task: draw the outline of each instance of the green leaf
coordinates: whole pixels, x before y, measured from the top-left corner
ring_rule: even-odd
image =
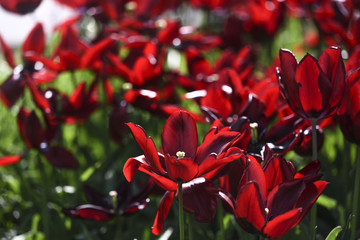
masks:
[[[325,240],[336,240],[336,239],[338,235],[342,230],[342,227],[340,226],[338,226],[334,228],[329,234],[326,238]]]

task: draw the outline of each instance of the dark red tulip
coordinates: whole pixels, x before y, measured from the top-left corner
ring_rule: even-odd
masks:
[[[341,55],[341,49],[337,47],[332,47],[325,49],[318,60],[308,53],[298,64],[291,51],[280,49],[280,68],[277,69],[278,78],[281,91],[284,97],[293,111],[304,118],[314,118],[318,119],[330,117],[335,113],[339,105],[343,95],[345,87],[345,70]]]
[[[350,72],[347,78],[347,87],[344,98],[338,112],[340,127],[346,139],[360,146],[360,136],[359,132],[360,128],[360,97],[359,99],[360,93],[360,69],[358,68],[357,70]]]
[[[205,137],[202,144],[198,147],[198,141],[197,128],[194,120],[189,113],[183,111],[179,111],[172,114],[166,122],[162,132],[162,144],[163,154],[157,152],[156,146],[151,138],[147,136],[145,131],[139,126],[132,123],[127,124],[131,131],[135,139],[143,151],[144,155],[129,159],[125,164],[123,171],[127,180],[131,181],[135,174],[138,170],[150,175],[159,186],[168,191],[164,196],[154,224],[159,227],[153,228],[153,234],[159,234],[161,230],[163,222],[167,215],[169,206],[178,187],[177,183],[180,181],[185,184],[196,179],[201,178],[205,180],[214,178],[227,164],[239,158],[241,150],[231,145],[239,137],[238,133],[229,131],[229,128],[218,130],[215,128],[211,129]]]
[[[235,215],[240,225],[247,231],[253,233],[258,233],[268,238],[278,238],[286,234],[289,230],[297,225],[307,213],[316,200],[326,187],[327,183],[318,179],[322,176],[318,173],[320,166],[320,162],[316,161],[312,162],[303,169],[295,174],[294,167],[280,156],[271,156],[271,154],[265,154],[264,164],[261,167],[257,160],[251,156],[244,157],[243,162],[245,169],[239,184],[239,188],[235,206]]]
[[[13,1],[5,0],[0,0],[0,6],[9,11],[13,13],[24,15],[25,14],[33,12],[40,4],[43,1],[41,0],[11,0]]]
[[[23,108],[21,108],[18,114],[18,124],[19,130],[23,139],[29,148],[38,150],[52,165],[59,168],[70,169],[74,169],[78,167],[78,164],[73,154],[66,149],[62,147],[53,145],[58,130],[57,126],[49,125],[49,121],[45,121],[47,125],[43,127],[39,119],[34,111],[30,112]]]
[[[150,201],[148,196],[154,186],[153,182],[149,181],[149,182],[139,193],[135,194],[132,188],[132,184],[125,181],[121,184],[119,186],[116,190],[112,191],[107,195],[102,194],[91,187],[86,185],[84,188],[84,192],[86,197],[89,202],[88,204],[81,205],[74,207],[67,208],[63,208],[62,211],[67,215],[74,218],[88,219],[96,221],[108,221],[119,215],[125,215],[132,214],[139,211],[143,209],[147,206]]]
[[[162,144],[163,154],[158,153],[152,139],[146,136],[145,131],[139,126],[132,123],[127,124],[131,130],[136,140],[142,149],[145,155],[128,159],[124,167],[124,174],[128,181],[131,181],[137,170],[143,171],[153,177],[156,182],[166,190],[177,191],[177,181],[188,182],[195,178],[202,176],[209,179],[228,163],[238,158],[240,154],[240,150],[236,148],[226,148],[230,142],[234,141],[239,137],[239,133],[227,131],[224,129],[215,134],[211,132],[205,138],[202,144],[198,147],[198,139],[195,121],[188,112],[179,111],[172,114],[167,121],[162,132]]]

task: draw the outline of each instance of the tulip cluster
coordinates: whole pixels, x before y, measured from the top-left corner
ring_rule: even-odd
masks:
[[[84,238],[142,238],[151,230],[154,236],[169,233],[184,239],[185,227],[191,237],[227,239],[255,237],[293,239],[288,232],[300,232],[297,239],[317,237],[315,223],[321,235],[337,226],[323,215],[332,215],[329,209],[312,212],[310,228],[306,216],[319,198],[333,183],[334,175],[346,177],[344,195],[333,202],[346,205],[349,197],[353,197],[353,208],[346,206],[336,215],[354,214],[350,227],[343,223],[345,238],[350,228],[352,240],[360,236],[357,208],[360,183],[360,171],[353,173],[350,159],[343,159],[344,169],[321,153],[329,135],[339,134],[347,139],[342,150],[351,158],[349,142],[360,145],[360,2],[327,0],[299,1],[258,0],[254,1],[212,0],[54,0],[59,4],[73,9],[76,15],[55,27],[56,39],[48,40],[41,22],[36,23],[19,49],[13,49],[0,35],[0,50],[9,74],[0,77],[0,112],[13,117],[16,130],[16,147],[0,147],[0,166],[9,166],[0,170],[15,169],[24,192],[29,184],[41,193],[27,201],[41,205],[41,227],[47,239],[57,236],[47,221],[54,210],[65,228],[77,233],[68,223],[77,224],[84,229],[80,219],[93,220],[86,231]],[[29,14],[42,4],[42,0],[0,1],[0,7],[15,14]],[[291,46],[280,36],[301,31],[301,39]],[[76,195],[53,195],[69,184],[75,189]],[[32,166],[38,166],[42,181],[28,175]],[[177,202],[179,222],[174,221],[173,202]],[[336,164],[339,169],[329,169],[328,163]],[[349,190],[355,174],[354,191]],[[4,231],[9,232],[14,223],[10,223]],[[293,23],[301,23],[298,30],[294,29]],[[31,232],[38,227],[34,219]],[[220,226],[214,227],[216,215]],[[196,233],[191,226],[201,226]],[[0,171],[0,179],[7,174]],[[202,226],[211,226],[211,231]]]

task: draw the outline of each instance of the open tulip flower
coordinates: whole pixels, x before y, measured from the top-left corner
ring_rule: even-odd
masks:
[[[132,123],[127,124],[140,147],[142,148],[144,155],[129,159],[125,164],[123,171],[127,180],[131,181],[137,171],[139,170],[151,176],[158,185],[167,191],[164,196],[155,221],[153,231],[154,234],[159,234],[163,223],[169,211],[174,195],[178,188],[178,183],[186,183],[200,178],[205,179],[212,179],[229,163],[239,158],[241,154],[241,150],[235,147],[231,147],[232,143],[238,140],[240,134],[233,131],[229,131],[230,127],[219,130],[215,128],[211,128],[205,137],[203,142],[198,148],[198,138],[196,125],[195,121],[189,113],[183,111],[179,111],[172,114],[166,122],[162,132],[162,145],[163,153],[159,153],[151,137],[147,137],[146,133],[143,128]]]
[[[329,47],[323,52],[318,60],[308,53],[302,59],[299,64],[293,54],[288,50],[280,49],[280,68],[277,68],[277,75],[281,91],[284,97],[293,111],[304,118],[322,119],[333,115],[336,111],[342,98],[345,88],[345,68],[341,56],[341,49],[338,47]]]
[[[118,215],[125,215],[132,214],[139,211],[143,209],[147,206],[150,201],[151,200],[147,197],[153,188],[154,184],[153,181],[149,181],[147,185],[139,193],[135,195],[132,190],[130,183],[125,181],[120,184],[116,190],[110,191],[108,196],[102,194],[98,192],[90,186],[85,185],[84,190],[85,196],[90,203],[81,205],[75,207],[65,208],[62,209],[63,213],[71,217],[75,218],[88,219],[96,221],[108,221],[112,219]]]
[[[215,133],[211,129],[203,142],[198,148],[198,138],[196,125],[195,121],[189,113],[182,111],[178,111],[170,116],[165,125],[162,132],[162,144],[163,154],[158,152],[152,138],[147,136],[143,128],[132,123],[127,124],[137,142],[145,154],[134,158],[129,158],[124,167],[123,171],[127,180],[131,181],[138,169],[139,170],[151,176],[159,186],[166,190],[177,191],[177,182],[187,182],[201,176],[210,179],[216,175],[226,164],[240,157],[241,150],[235,147],[226,148],[241,135],[235,132],[223,130]]]

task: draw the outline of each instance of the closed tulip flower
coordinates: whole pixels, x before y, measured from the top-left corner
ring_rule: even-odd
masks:
[[[345,87],[345,70],[341,55],[341,49],[338,47],[329,47],[323,52],[318,60],[309,54],[306,54],[298,64],[297,60],[289,50],[280,49],[280,67],[276,70],[281,91],[284,97],[293,111],[304,118],[322,119],[332,116],[336,111],[339,105],[343,95]]]

